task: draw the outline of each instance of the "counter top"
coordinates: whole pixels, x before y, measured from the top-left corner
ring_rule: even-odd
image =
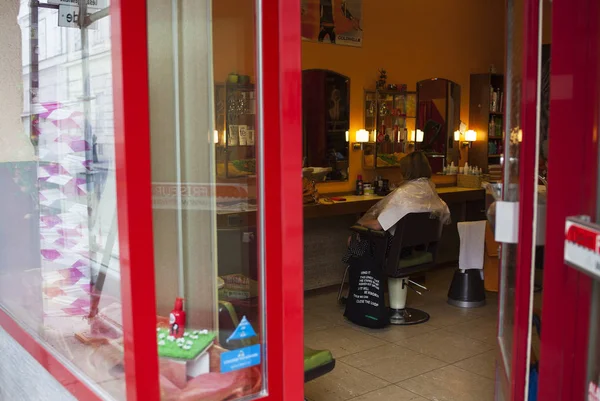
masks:
[[[305,219],[363,213],[384,197],[373,195],[364,195],[360,196],[349,194],[347,195],[335,195],[335,197],[343,197],[346,201],[336,201],[326,204],[312,204],[304,205],[303,211]],[[256,217],[256,210],[255,206],[244,203],[238,209],[233,205],[226,208],[219,208],[217,213],[219,226],[233,226],[241,224],[248,220],[255,221]],[[485,191],[480,188],[448,187],[436,188],[436,189],[441,198],[448,203],[471,201],[484,199]],[[329,197],[329,194],[323,194],[324,197]]]

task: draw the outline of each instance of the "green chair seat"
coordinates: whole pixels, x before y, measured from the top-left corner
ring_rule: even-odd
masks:
[[[429,252],[423,251],[413,251],[410,256],[404,257],[399,260],[398,269],[404,269],[424,264],[433,263],[433,254]]]
[[[332,363],[335,361],[330,351],[326,350],[315,350],[305,346],[304,349],[304,371],[307,372]]]

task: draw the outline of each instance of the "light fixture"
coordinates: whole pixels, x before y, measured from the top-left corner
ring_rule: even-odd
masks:
[[[417,128],[416,133],[413,129],[411,132],[408,140],[410,142],[423,142],[424,138],[424,133],[422,130],[418,129]]]
[[[369,136],[370,136],[369,132],[364,129],[361,129],[356,132],[355,142],[353,145],[353,149],[356,150],[362,150],[363,146],[363,144],[369,142]]]
[[[219,134],[218,130],[214,130],[214,143],[217,144],[219,143]]]
[[[349,140],[349,131],[345,131],[345,139],[347,143]]]
[[[454,131],[454,141],[458,142],[459,140],[460,142],[460,138],[461,132],[459,130],[455,130],[457,131]]]
[[[471,147],[472,142],[475,142],[477,138],[477,132],[473,130],[469,130],[464,133],[464,141],[460,143],[462,147]],[[455,134],[455,139],[456,137],[456,132]]]
[[[473,130],[467,130],[465,134],[465,140],[468,142],[472,142],[476,141],[477,137],[477,133]]]

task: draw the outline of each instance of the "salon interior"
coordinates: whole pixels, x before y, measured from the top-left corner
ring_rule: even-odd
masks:
[[[507,269],[507,298],[498,296],[500,245],[493,226],[494,203],[500,195],[505,144],[520,142],[519,131],[506,140],[505,115],[510,98],[506,93],[507,16],[505,0],[439,0],[417,1],[379,0],[300,0],[302,7],[302,142],[302,167],[303,210],[304,362],[304,397],[311,401],[492,401],[497,387],[498,325],[513,326],[515,267]],[[260,166],[261,144],[268,145],[269,137],[260,138],[263,116],[261,88],[281,78],[260,75],[257,43],[257,4],[249,0],[170,2],[147,1],[149,105],[152,181],[152,220],[161,393],[165,400],[203,399],[220,400],[247,399],[266,388],[264,359],[227,371],[218,363],[239,349],[252,350],[266,343],[264,246],[261,231],[265,214],[262,184],[271,165]],[[106,399],[126,399],[123,365],[123,338],[118,246],[114,127],[109,23],[106,19],[82,46],[80,31],[50,26],[69,41],[72,74],[42,74],[41,82],[65,91],[63,109],[91,100],[95,109],[93,160],[88,149],[71,149],[68,157],[86,158],[109,178],[96,178],[97,201],[75,189],[57,200],[47,198],[40,225],[52,251],[37,268],[45,274],[33,280],[4,280],[0,300],[17,316],[35,317],[28,325],[38,331],[41,338],[107,393]],[[418,154],[432,172],[422,170],[418,178],[434,185],[435,199],[447,206],[448,220],[433,215],[416,195],[410,202],[420,212],[409,212],[386,230],[369,229],[356,224],[371,208],[406,187],[414,177],[402,176]],[[49,166],[39,190],[53,196],[67,173],[50,169],[66,157],[62,146],[54,161],[56,131],[82,135],[80,127],[49,120],[56,101],[55,91],[45,90],[36,102],[50,105],[41,122],[40,160]],[[72,218],[102,243],[96,260],[81,267],[63,254],[77,256],[92,245],[82,243],[80,248],[58,242],[76,228],[56,225],[60,218]],[[183,297],[190,336],[206,340],[190,360],[181,362],[184,344],[165,334],[181,316]],[[368,245],[364,253],[383,268],[343,260],[356,239]],[[549,62],[551,7],[543,7],[543,58]],[[84,76],[92,97],[70,89],[70,77]],[[14,248],[14,261],[32,254],[32,266],[39,263],[39,249]],[[539,338],[533,332],[529,359],[533,365],[539,354]],[[55,21],[57,11],[46,6],[39,21]],[[51,56],[53,39],[39,44],[42,58]],[[534,301],[539,307],[542,292],[539,268]],[[91,50],[92,64],[82,63],[81,47]],[[66,64],[55,56],[55,64],[41,63],[41,71]],[[26,39],[23,54],[37,55]],[[82,210],[101,222],[93,228]],[[31,238],[39,238],[39,225],[32,224]],[[65,299],[82,306],[65,308]],[[35,306],[24,296],[35,293]],[[543,200],[543,176],[539,185]]]
[[[304,22],[304,15],[319,11],[317,2],[303,2],[302,87],[304,242],[304,284],[305,398],[312,401],[441,400],[493,400],[497,353],[499,244],[495,239],[488,212],[497,197],[505,148],[504,126],[506,26],[504,1],[468,1],[468,7],[455,1],[400,2],[392,0],[363,1],[360,19],[349,10],[333,8],[334,18],[360,26],[360,45],[344,43],[339,33],[334,45],[325,29],[320,42],[319,28]],[[344,317],[352,299],[352,268],[342,261],[358,219],[385,196],[402,185],[401,160],[414,151],[423,153],[432,169],[431,179],[440,198],[447,204],[451,215],[450,224],[422,229],[423,243],[436,243],[425,258],[397,256],[381,277],[386,306],[390,308],[391,320],[384,328],[367,328]],[[213,3],[213,34],[215,87],[217,172],[220,182],[254,186],[254,117],[255,81],[252,43],[246,42],[252,27],[252,5],[233,0]],[[240,317],[257,307],[256,280],[255,214],[221,209],[218,213],[219,275],[226,283],[220,298],[243,310]],[[250,103],[250,116],[234,112],[232,99]],[[544,44],[550,45],[550,8],[544,14]],[[417,227],[405,226],[408,238]],[[534,334],[532,356],[535,361],[536,341]],[[390,248],[405,246],[395,242]],[[534,294],[539,304],[540,291]]]

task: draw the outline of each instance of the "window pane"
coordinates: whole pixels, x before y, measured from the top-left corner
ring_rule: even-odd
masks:
[[[1,75],[13,73],[13,81],[21,84],[2,89],[12,107],[4,109],[0,122],[3,144],[0,154],[0,184],[5,195],[0,200],[0,306],[52,351],[65,360],[67,366],[86,380],[93,389],[107,399],[125,399],[123,372],[123,337],[121,320],[120,267],[118,256],[117,201],[116,197],[110,29],[110,16],[106,16],[93,29],[97,44],[92,45],[88,28],[58,27],[58,9],[30,7],[30,1],[22,0],[12,19],[14,23],[9,36],[1,38],[3,51],[12,44],[22,43],[15,54],[0,60]],[[89,51],[89,59],[83,59],[83,53],[64,43],[78,43]]]
[[[264,384],[264,300],[261,289],[262,266],[258,265],[257,205],[257,173],[256,166],[260,134],[257,128],[255,22],[253,1],[182,0],[174,2],[148,0],[148,37],[152,157],[154,245],[158,319],[157,332],[162,392],[170,399],[235,400],[261,392]],[[186,320],[182,316],[178,299],[182,297]]]

